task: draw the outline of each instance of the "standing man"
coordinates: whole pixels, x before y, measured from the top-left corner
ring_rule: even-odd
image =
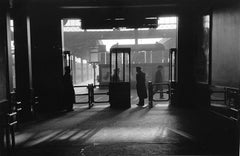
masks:
[[[136,82],[137,94],[139,98],[139,103],[136,105],[141,106],[145,105],[144,104],[144,99],[147,98],[146,82],[144,81],[146,81],[145,78],[145,73],[141,71],[141,67],[136,67],[136,73],[137,71],[136,78]]]
[[[162,83],[163,80],[162,73],[163,68],[160,64],[157,68],[157,70],[155,74],[155,78],[154,82],[157,83]],[[158,91],[160,91],[160,99],[163,99],[163,95],[162,91],[163,93],[163,89],[162,85],[158,84],[158,86],[157,84],[154,90],[154,94],[155,93]]]
[[[120,82],[120,76],[119,78],[120,69],[118,68],[113,70],[115,71],[114,72],[112,76],[112,81],[116,83],[116,82]]]
[[[69,111],[73,111],[73,103],[75,103],[75,93],[73,85],[72,78],[71,73],[70,75],[71,70],[69,66],[66,66],[65,69],[65,73],[63,77],[63,101],[64,105],[68,112]]]

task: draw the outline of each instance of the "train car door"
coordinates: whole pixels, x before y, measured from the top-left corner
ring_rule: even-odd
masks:
[[[111,48],[110,51],[110,72],[111,78],[110,76],[109,93],[110,107],[113,108],[123,109],[131,107],[130,92],[131,71],[130,72],[131,66],[130,55],[131,49],[129,48]]]

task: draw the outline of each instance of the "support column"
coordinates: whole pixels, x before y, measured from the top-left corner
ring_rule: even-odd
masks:
[[[16,81],[16,89],[17,97],[22,103],[22,110],[20,116],[21,116],[23,120],[29,120],[31,115],[31,111],[30,98],[32,87],[32,82],[31,61],[31,55],[30,34],[30,21],[29,17],[26,16],[25,10],[23,6],[16,6],[15,11],[13,18],[14,22],[14,30],[15,52],[15,59]]]
[[[181,106],[182,107],[192,107],[194,104],[194,92],[196,88],[195,85],[196,81],[195,80],[194,61],[195,61],[194,57],[198,49],[199,41],[199,33],[198,35],[199,30],[202,26],[201,22],[202,20],[201,16],[193,11],[186,11],[188,12],[181,13],[179,16],[178,40],[177,66],[177,80],[178,84],[177,89],[177,101],[178,99],[177,105]]]
[[[73,84],[76,84],[76,63],[75,56],[76,55],[72,54],[73,59],[72,62],[73,60],[72,65],[72,72],[73,80]]]
[[[89,80],[89,63],[87,61],[87,80]]]
[[[52,9],[51,10],[45,9],[47,10],[41,15],[37,12],[41,10],[35,11],[38,13],[31,15],[31,24],[32,44],[33,74],[33,84],[36,91],[39,97],[40,104],[39,105],[39,111],[46,112],[54,112],[63,109],[62,100],[61,98],[63,97],[62,93],[63,81],[62,83],[63,71],[62,49],[61,26],[61,19],[55,14],[56,10]]]
[[[8,55],[10,51],[8,48],[9,42],[8,44],[7,37],[8,39],[7,34],[9,33],[7,29],[7,23],[6,16],[8,19],[7,15],[7,11],[5,10],[1,10],[1,5],[0,8],[0,52],[0,124],[3,124],[6,120],[5,121],[6,114],[8,110],[9,104],[8,100],[9,98],[9,82],[8,63]],[[3,145],[5,144],[4,139],[4,131],[3,126],[0,126],[0,154],[1,156],[5,156],[7,155],[5,146]]]

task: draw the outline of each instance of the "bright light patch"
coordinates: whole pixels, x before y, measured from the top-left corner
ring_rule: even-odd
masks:
[[[121,45],[134,45],[135,43],[134,39],[118,39],[114,40],[100,40],[100,42],[104,45],[106,45],[106,51],[110,51],[110,48],[114,45],[116,44]]]
[[[87,64],[87,60],[83,59],[82,62],[83,60],[83,64]]]
[[[75,62],[77,63],[81,63],[81,58],[75,57]]]
[[[113,29],[86,29],[87,32],[109,32],[113,31]]]
[[[162,29],[176,29],[177,27],[177,17],[159,17],[158,20],[158,25],[157,30]]]
[[[68,27],[79,26],[80,28],[81,24],[81,20],[79,19],[71,19],[67,20],[66,24],[63,26]]]
[[[85,30],[81,29],[81,20],[79,19],[68,19],[64,26],[63,27],[64,32],[78,32],[83,31]]]
[[[157,42],[160,43],[161,43],[161,42],[163,38],[149,38],[147,39],[138,39],[138,44],[156,44]]]
[[[139,28],[136,30],[141,31],[147,31],[151,29],[149,28]]]

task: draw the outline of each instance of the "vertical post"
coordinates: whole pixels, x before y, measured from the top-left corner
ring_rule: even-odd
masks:
[[[88,96],[89,110],[92,106],[92,101],[93,103],[92,98],[92,84],[88,84],[88,88],[87,86],[88,90]]]
[[[14,149],[15,145],[15,137],[14,126],[16,125],[11,125],[10,129],[11,139],[11,144],[12,144],[11,148]]]
[[[89,80],[89,63],[87,61],[87,75],[86,73],[87,77],[87,80]]]
[[[15,65],[16,73],[16,89],[17,97],[22,101],[23,105],[23,110],[21,114],[22,119],[25,120],[29,120],[31,117],[31,108],[30,97],[32,86],[32,63],[31,59],[32,59],[31,53],[31,49],[30,28],[30,18],[26,15],[24,11],[18,8],[15,8],[14,20],[14,25],[15,55],[15,61],[16,67]],[[20,13],[16,13],[17,11],[22,12]]]
[[[83,59],[81,57],[81,69],[80,67],[81,73],[81,82],[85,81],[84,80],[83,75],[84,77],[83,68]]]
[[[110,82],[114,81],[112,79],[112,54],[114,54],[110,52]]]
[[[118,54],[116,51],[115,56],[115,67],[116,71],[118,68],[118,56],[117,58]]]
[[[129,79],[128,77],[130,84],[131,82],[131,48],[128,54],[128,56],[129,64],[128,62],[129,66]]]
[[[228,96],[228,90],[225,86],[224,88],[224,104],[225,106],[229,104],[227,102]]]
[[[170,49],[169,52],[169,78],[171,84],[172,81],[172,49]]]
[[[125,53],[123,53],[123,82],[125,82],[125,60],[126,62],[125,57]]]
[[[153,106],[153,86],[151,81],[149,81],[148,84],[149,100],[149,108],[152,108]]]
[[[93,71],[94,69],[93,73],[94,71],[93,83],[94,87],[96,85],[95,80],[96,82],[96,65],[97,64],[93,63]]]
[[[72,63],[72,69],[73,79],[73,83],[76,84],[76,63],[75,56],[73,53],[72,58],[73,58]]]

